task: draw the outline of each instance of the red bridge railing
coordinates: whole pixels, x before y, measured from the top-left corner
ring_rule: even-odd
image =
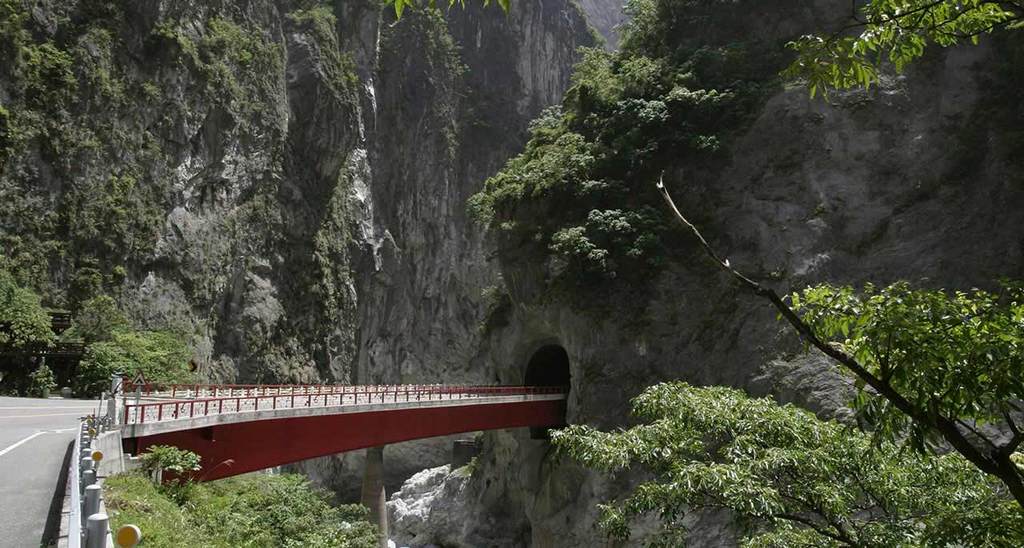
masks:
[[[352,385],[302,385],[290,384],[276,385],[254,384],[169,384],[165,385],[155,384],[134,385],[126,380],[123,384],[124,393],[135,393],[137,390],[142,397],[197,397],[201,395],[252,396],[281,395],[320,393],[336,393],[345,389],[351,390]]]
[[[567,393],[569,387],[553,386],[459,386],[437,385],[280,385],[276,386],[258,385],[210,385],[205,387],[213,393],[239,392],[228,396],[133,404],[126,405],[124,411],[124,424],[140,424],[217,415],[282,409],[363,405],[375,403],[393,403],[473,399],[517,395],[546,395]],[[177,390],[171,389],[172,394],[201,394],[200,385],[180,385]]]

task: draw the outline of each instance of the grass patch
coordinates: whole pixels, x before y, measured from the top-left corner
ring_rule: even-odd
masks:
[[[254,474],[207,483],[159,486],[140,474],[123,474],[109,477],[104,484],[104,495],[113,528],[133,523],[142,530],[145,546],[152,548],[195,545],[214,548],[245,547],[320,547],[372,548],[376,545],[376,528],[366,521],[366,510],[359,505],[331,506],[329,494],[311,486],[303,476],[291,474],[279,475]]]

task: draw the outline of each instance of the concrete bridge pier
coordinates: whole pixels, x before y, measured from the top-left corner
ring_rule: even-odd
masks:
[[[364,477],[361,494],[361,503],[369,509],[371,523],[376,523],[378,527],[378,541],[380,548],[387,548],[389,536],[388,523],[388,515],[386,507],[386,495],[383,483],[383,456],[384,446],[367,448],[364,471]]]

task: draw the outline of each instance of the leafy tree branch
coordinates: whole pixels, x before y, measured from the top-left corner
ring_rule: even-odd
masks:
[[[804,79],[813,97],[817,92],[861,86],[867,87],[879,81],[881,64],[891,62],[898,71],[922,55],[928,45],[947,47],[968,41],[977,45],[979,36],[1001,29],[1016,29],[1024,25],[1024,2],[1017,0],[872,0],[858,8],[858,2],[851,2],[850,23],[841,27],[829,35],[818,34],[802,36],[789,45],[799,55],[785,72],[788,77]]]
[[[792,307],[773,290],[743,275],[722,258],[676,206],[662,179],[656,185],[675,217],[695,236],[705,253],[724,271],[752,293],[769,301],[805,342],[833,359],[855,376],[862,391],[857,402],[873,422],[877,437],[891,440],[903,438],[918,449],[925,449],[929,436],[936,436],[982,471],[1000,480],[1018,504],[1024,508],[1024,482],[1014,454],[1022,439],[1018,432],[1004,442],[997,433],[1018,428],[1011,415],[1018,412],[1024,389],[1019,373],[1024,365],[1024,289],[1005,283],[1001,294],[995,295],[979,290],[949,296],[940,291],[912,291],[904,282],[879,290],[869,285],[862,296],[850,289],[819,286],[791,296]],[[982,434],[980,425],[997,423],[994,434]],[[867,385],[880,399],[873,398],[862,389]],[[882,348],[875,346],[884,339],[888,341]]]
[[[725,387],[695,387],[679,381],[651,386],[633,401],[633,414],[642,423],[625,430],[603,432],[578,424],[551,434],[557,451],[590,467],[613,473],[638,465],[649,473],[624,499],[600,506],[600,525],[610,536],[624,540],[631,538],[631,522],[652,512],[660,518],[661,528],[649,543],[653,546],[681,546],[687,542],[686,513],[702,510],[730,510],[744,535],[741,545],[751,547],[828,546],[1013,546],[1024,540],[1024,518],[1001,484],[953,452],[940,456],[904,450],[890,441],[874,442],[870,436],[833,421],[823,421],[794,405],[781,405],[768,398],[750,398],[741,391]]]

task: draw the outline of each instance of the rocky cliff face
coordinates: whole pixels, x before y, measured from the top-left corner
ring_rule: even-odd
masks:
[[[488,297],[499,283],[497,264],[489,260],[483,233],[467,219],[465,203],[469,196],[525,142],[527,124],[544,108],[561,100],[578,47],[595,43],[582,14],[560,2],[522,2],[509,15],[473,8],[449,11],[445,18],[435,14],[414,14],[382,27],[371,95],[373,114],[370,145],[366,153],[367,174],[358,186],[365,213],[357,240],[362,252],[353,279],[358,302],[357,343],[352,377],[360,382],[432,383],[437,382],[494,383],[498,380],[492,365],[474,358],[480,345],[488,307]],[[394,487],[417,470],[446,463],[452,441],[445,439],[394,445],[386,450],[389,487]],[[358,452],[303,465],[306,472],[348,498],[358,495],[362,457]]]
[[[482,234],[465,219],[465,200],[525,142],[527,124],[545,107],[560,101],[579,47],[596,43],[583,13],[570,1],[519,1],[509,15],[475,5],[442,13],[409,10],[400,21],[374,1],[248,0],[241,2],[103,1],[40,2],[0,1],[0,46],[9,62],[0,68],[0,236],[4,266],[36,285],[51,305],[70,307],[98,293],[112,293],[140,327],[172,329],[189,338],[202,374],[211,380],[245,382],[496,382],[492,368],[472,359],[480,345],[487,289],[497,285],[497,264],[489,261]],[[446,459],[448,445],[443,442],[404,446],[388,453],[393,482]],[[340,458],[306,465],[307,472],[346,495],[358,492],[358,468]]]
[[[1012,91],[1022,76],[1001,60],[1020,43],[989,43],[932,54],[908,74],[887,79],[880,88],[810,100],[802,88],[784,89],[766,100],[753,121],[731,145],[725,168],[711,179],[689,180],[685,171],[665,176],[682,209],[700,224],[714,245],[734,266],[783,292],[823,281],[847,284],[888,283],[902,278],[931,287],[962,288],[991,285],[999,276],[1024,276],[1024,181],[1021,177],[1022,142],[1014,126],[1023,116]],[[544,290],[553,273],[549,265],[529,263],[513,248],[499,254],[510,302],[480,348],[477,360],[494,364],[501,383],[522,383],[532,354],[544,345],[558,344],[567,351],[572,382],[569,421],[611,427],[628,423],[628,400],[658,380],[683,379],[694,383],[731,385],[801,403],[825,416],[844,416],[850,388],[822,359],[805,353],[764,302],[738,290],[694,247],[684,250],[641,291],[619,286],[585,303],[563,301]],[[629,474],[611,481],[552,456],[545,441],[531,440],[525,432],[487,433],[484,448],[471,478],[430,476],[406,487],[437,502],[428,507],[410,507],[405,488],[390,504],[402,539],[415,542],[427,537],[471,545],[497,543],[487,533],[497,530],[493,523],[451,518],[482,508],[481,516],[504,514],[502,537],[535,546],[603,545],[602,535],[594,529],[594,501],[615,498],[631,481]],[[735,544],[721,515],[692,516],[694,545],[727,546]],[[793,19],[759,32],[794,32]],[[840,10],[837,5],[816,2],[814,10]],[[809,21],[824,21],[809,11]]]

